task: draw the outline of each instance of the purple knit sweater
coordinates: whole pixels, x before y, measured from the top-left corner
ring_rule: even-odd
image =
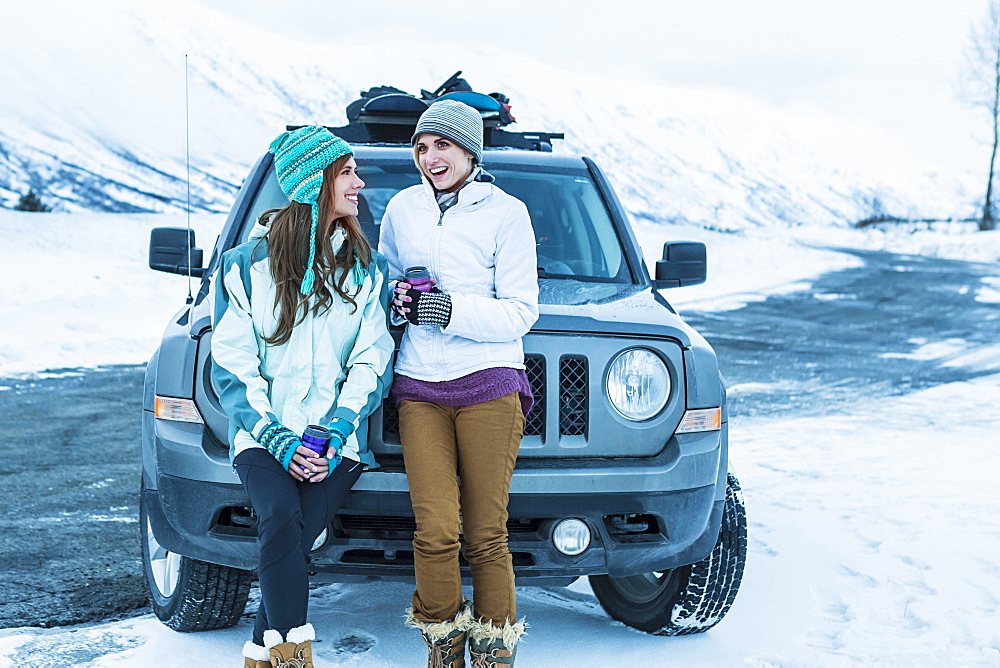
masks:
[[[504,367],[496,367],[478,371],[452,380],[435,382],[418,380],[402,375],[396,375],[391,391],[397,404],[405,400],[419,401],[448,406],[466,406],[493,400],[514,392],[519,392],[523,414],[527,417],[534,403],[531,386],[524,370]]]

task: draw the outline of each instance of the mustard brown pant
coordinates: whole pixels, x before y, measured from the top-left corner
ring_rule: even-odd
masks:
[[[497,399],[468,406],[453,407],[418,401],[403,401],[399,407],[400,433],[405,466],[417,528],[413,540],[416,582],[412,603],[415,618],[423,622],[452,621],[463,602],[459,565],[460,531],[464,539],[464,554],[472,573],[475,617],[499,626],[517,619],[512,561],[507,544],[507,507],[509,486],[525,424],[519,396],[516,392]]]

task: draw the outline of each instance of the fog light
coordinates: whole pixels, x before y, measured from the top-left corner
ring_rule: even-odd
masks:
[[[315,551],[319,549],[324,546],[327,540],[328,536],[328,530],[324,529],[314,542],[311,548],[311,551]]]
[[[556,526],[553,532],[553,543],[558,551],[568,556],[579,555],[588,548],[591,540],[591,533],[587,524],[581,520],[573,518],[560,521]]]

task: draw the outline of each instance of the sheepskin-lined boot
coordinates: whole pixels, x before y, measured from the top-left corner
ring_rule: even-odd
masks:
[[[469,628],[469,645],[471,661],[471,668],[505,668],[514,664],[517,645],[526,631],[526,624],[523,619],[514,623],[508,621],[501,627],[496,627],[488,621],[480,620],[474,620]]]
[[[282,642],[281,635],[277,630],[267,630],[264,634],[265,645],[268,649],[271,668],[313,668],[311,643],[315,638],[314,628],[309,622],[302,626],[291,629],[288,633],[284,642]]]
[[[465,601],[453,620],[444,622],[429,623],[418,620],[414,617],[412,607],[407,609],[405,624],[410,627],[420,630],[428,649],[428,668],[465,668],[465,654],[467,631],[469,624],[473,621],[469,601]]]
[[[267,648],[257,645],[251,641],[247,641],[243,648],[244,668],[271,668],[270,656]]]

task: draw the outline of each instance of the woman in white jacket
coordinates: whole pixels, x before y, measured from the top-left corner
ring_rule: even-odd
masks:
[[[466,639],[476,666],[510,665],[526,624],[517,619],[513,572],[506,531],[508,491],[526,418],[534,398],[525,372],[522,339],[538,317],[538,291],[534,235],[525,205],[493,184],[493,177],[482,170],[483,126],[479,112],[453,99],[435,102],[420,118],[413,136],[414,156],[423,183],[400,191],[388,204],[381,225],[379,249],[388,260],[390,275],[399,277],[412,266],[426,267],[436,284],[427,292],[401,279],[395,285],[393,307],[397,318],[408,320],[395,367],[394,397],[399,407],[401,443],[417,529],[413,539],[416,587],[406,621],[422,631],[429,650],[429,665],[463,666]],[[460,532],[465,540],[464,554],[472,571],[474,602],[463,601],[459,568]]]
[[[387,393],[393,344],[387,325],[388,286],[385,260],[371,249],[356,218],[358,193],[362,186],[350,146],[324,128],[313,125],[280,135],[271,145],[278,181],[290,203],[284,208],[263,213],[248,242],[224,253],[215,286],[214,330],[212,340],[213,378],[220,389],[220,401],[230,420],[231,458],[258,519],[260,604],[251,641],[244,644],[245,667],[312,666],[311,651],[314,629],[306,622],[308,599],[308,554],[316,538],[327,527],[364,468],[377,465],[367,447],[367,419]],[[309,426],[329,433],[331,443],[324,457],[305,447],[300,437]]]

